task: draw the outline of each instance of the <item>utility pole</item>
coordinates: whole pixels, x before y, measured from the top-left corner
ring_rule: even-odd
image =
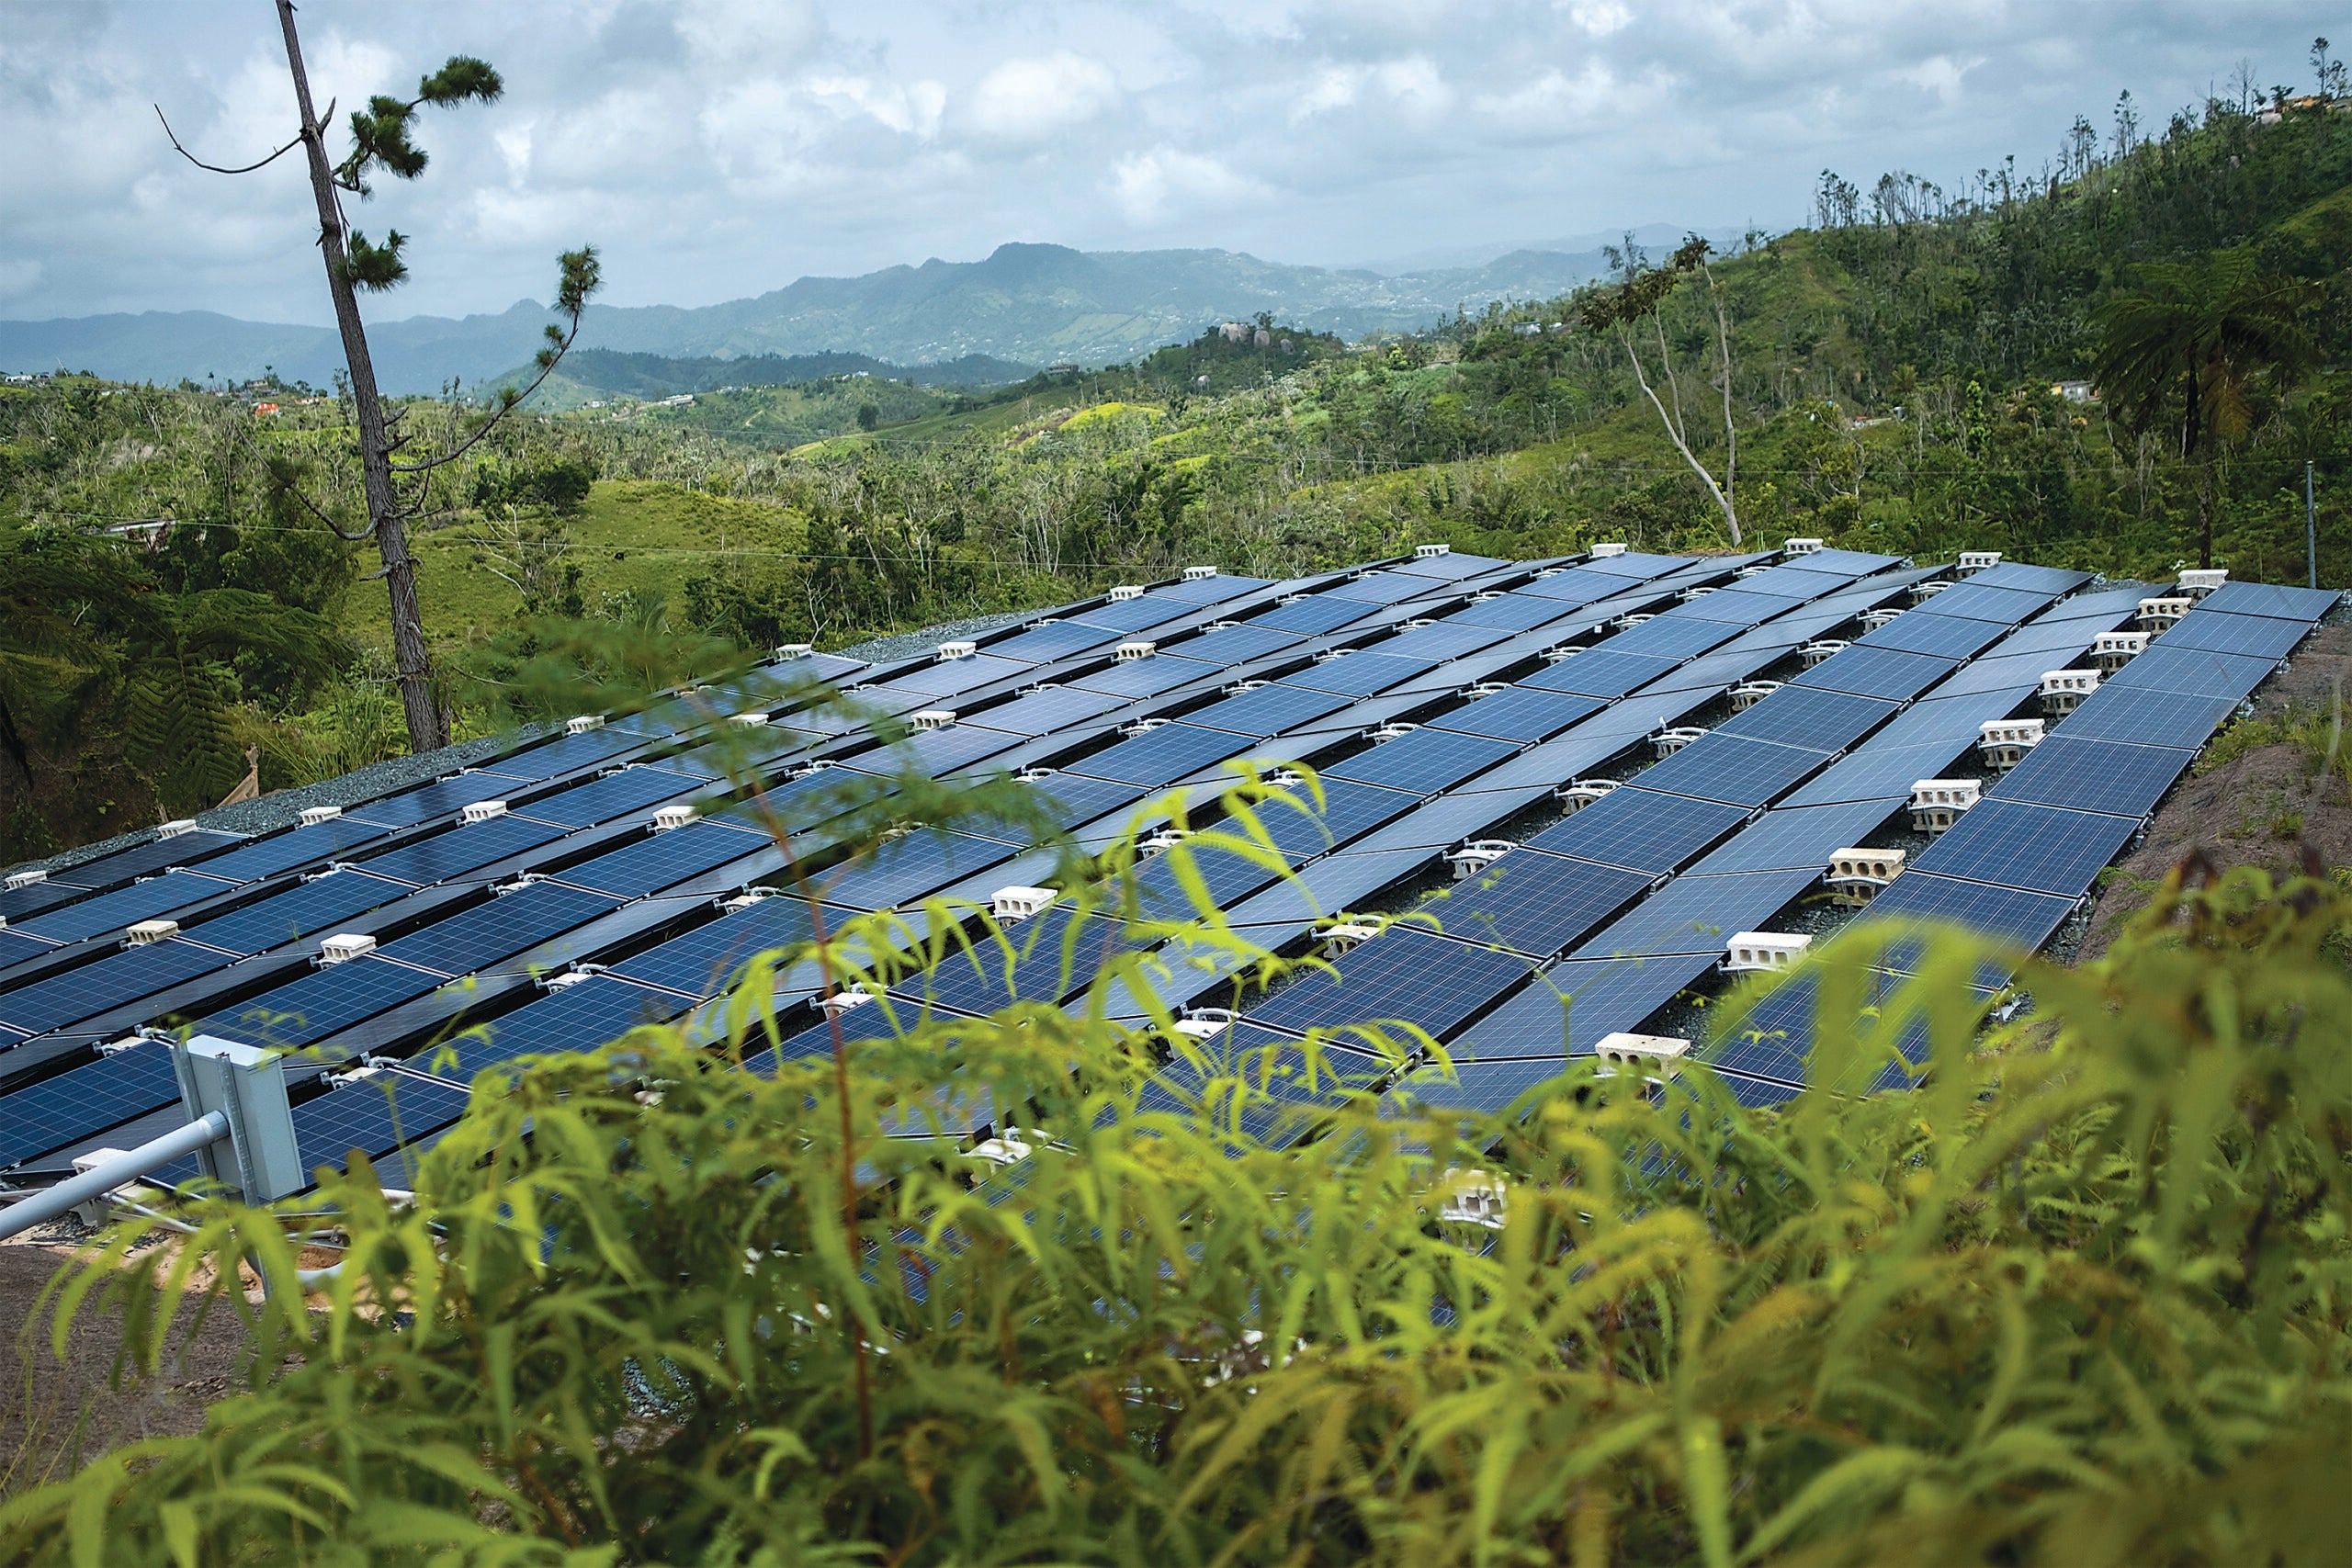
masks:
[[[2317,589],[2315,509],[2312,479],[2313,464],[2310,458],[2306,460],[2307,554],[2308,587]]]

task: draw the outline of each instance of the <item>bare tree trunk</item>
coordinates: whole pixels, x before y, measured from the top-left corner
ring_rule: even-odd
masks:
[[[1743,541],[1733,500],[1724,488],[1718,485],[1711,473],[1688,446],[1678,424],[1647,380],[1644,366],[1629,334],[1624,334],[1624,346],[1639,384],[1658,414],[1674,446],[1704,485],[1724,516],[1733,545],[1737,546]]]
[[[346,271],[343,222],[333,174],[312,104],[291,0],[277,1],[300,118],[300,127],[321,223],[321,250],[345,351],[360,443],[365,499],[390,597],[395,662],[412,750],[424,752],[446,744],[447,737],[430,693],[430,662],[422,630],[413,560],[407,547],[403,516],[393,490],[390,438],[353,285]]]

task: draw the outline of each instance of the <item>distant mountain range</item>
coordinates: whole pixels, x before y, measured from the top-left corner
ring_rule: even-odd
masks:
[[[1057,245],[1012,243],[973,264],[932,260],[847,278],[807,277],[761,296],[705,307],[592,307],[580,346],[674,359],[724,360],[753,355],[863,355],[893,367],[941,366],[979,355],[1022,367],[1069,361],[1091,366],[1130,359],[1221,321],[1271,310],[1285,323],[1349,336],[1419,326],[1495,299],[1553,298],[1601,273],[1600,252],[1515,251],[1475,265],[1433,267],[1387,276],[1367,269],[1287,265],[1221,250],[1084,253]],[[214,376],[243,380],[270,367],[282,378],[327,386],[343,357],[332,328],[253,322],[209,312],[146,312],[0,324],[0,370],[86,369],[115,379],[169,383]],[[454,377],[476,386],[527,362],[549,317],[544,306],[526,299],[496,315],[373,321],[368,335],[380,383],[394,392],[431,392]]]

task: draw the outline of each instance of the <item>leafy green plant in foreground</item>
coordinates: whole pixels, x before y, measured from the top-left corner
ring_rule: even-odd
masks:
[[[2323,949],[2352,912],[2332,884],[2238,873],[2211,887],[2173,879],[2108,960],[2076,972],[2023,961],[2033,1013],[1980,1031],[1979,942],[1936,933],[1917,977],[1858,1030],[1877,944],[1851,936],[1815,957],[1826,1082],[1912,1027],[1930,1067],[1918,1090],[1746,1111],[1700,1066],[1650,1096],[1581,1062],[1494,1118],[1297,1096],[1340,1052],[1246,1055],[1105,1021],[1109,997],[1149,961],[1120,960],[1069,1010],[1023,1000],[985,1019],[896,1014],[897,1030],[775,1062],[779,974],[850,951],[909,950],[908,967],[1007,961],[1044,926],[987,931],[968,951],[871,916],[808,951],[753,959],[718,1032],[643,1028],[606,1049],[484,1074],[466,1121],[414,1165],[413,1202],[388,1195],[363,1161],[299,1205],[332,1211],[349,1244],[341,1271],[305,1298],[283,1216],[208,1201],[183,1246],[158,1249],[134,1223],[62,1286],[57,1330],[102,1288],[121,1306],[137,1366],[152,1371],[181,1328],[169,1308],[200,1263],[271,1280],[266,1301],[217,1287],[208,1305],[250,1318],[255,1371],[195,1437],[135,1443],[0,1509],[0,1558],[12,1562],[2304,1562],[2333,1555],[2352,1410],[2345,1286],[2352,1226],[2352,982]],[[1238,785],[1227,826],[1168,852],[1246,852],[1283,802]],[[1234,964],[1256,956],[1204,907],[1188,951]],[[979,1156],[944,1131],[971,1104],[988,1106],[998,1141]],[[1490,1224],[1449,1206],[1470,1191],[1500,1198]]]

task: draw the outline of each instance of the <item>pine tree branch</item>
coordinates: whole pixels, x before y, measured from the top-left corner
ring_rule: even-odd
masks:
[[[257,162],[242,167],[231,168],[210,164],[198,158],[180,142],[172,130],[159,105],[153,105],[173,147],[187,160],[208,172],[234,175],[256,172],[303,143],[299,132],[297,137]],[[327,113],[331,118],[334,107],[331,101]]]

